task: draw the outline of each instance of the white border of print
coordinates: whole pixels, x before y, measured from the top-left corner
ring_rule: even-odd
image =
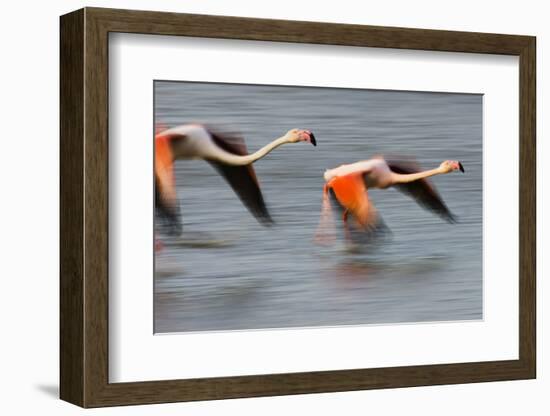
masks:
[[[518,359],[519,271],[519,105],[519,58],[506,56],[245,41],[123,34],[110,34],[109,126],[109,382],[122,382],[363,368]],[[152,181],[153,79],[243,83],[479,93],[483,93],[484,209],[483,239],[484,317],[482,321],[328,327],[316,328],[153,335],[153,185]]]

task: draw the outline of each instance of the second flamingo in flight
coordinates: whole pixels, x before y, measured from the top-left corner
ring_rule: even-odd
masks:
[[[248,154],[244,140],[239,136],[216,133],[202,125],[194,124],[187,124],[161,131],[155,135],[155,204],[158,212],[171,226],[172,233],[180,233],[179,211],[177,201],[173,165],[177,159],[201,159],[211,163],[227,181],[246,207],[260,222],[267,224],[271,222],[271,218],[265,204],[252,163],[262,158],[276,148],[287,143],[308,142],[316,146],[316,140],[312,132],[307,130],[293,129],[281,137],[274,140],[252,154]]]
[[[385,189],[394,186],[415,199],[423,207],[430,210],[452,224],[456,220],[427,178],[436,175],[445,174],[460,170],[464,172],[461,162],[448,160],[441,163],[439,167],[429,170],[421,171],[416,163],[409,161],[387,161],[380,156],[372,159],[344,165],[331,169],[326,170],[324,174],[325,184],[323,190],[323,198],[321,220],[316,236],[316,242],[321,243],[327,243],[334,240],[332,216],[329,195],[331,190],[339,204],[344,209],[343,220],[347,239],[350,239],[348,216],[352,217],[355,227],[360,230],[369,232],[374,231],[380,226],[381,222],[380,218],[368,195],[368,189],[373,188]]]

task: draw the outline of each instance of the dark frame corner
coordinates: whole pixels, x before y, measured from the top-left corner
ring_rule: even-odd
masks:
[[[91,407],[342,391],[536,378],[536,154],[535,139],[536,117],[536,38],[525,36],[337,24],[92,8],[85,8],[62,16],[60,20],[60,145],[60,395],[62,399],[83,407]],[[519,360],[332,371],[126,383],[108,383],[108,73],[108,32],[119,32],[357,46],[511,55],[519,56],[520,65],[520,211],[519,330]]]

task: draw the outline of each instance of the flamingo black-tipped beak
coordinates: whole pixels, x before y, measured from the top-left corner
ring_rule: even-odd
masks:
[[[316,146],[317,144],[316,139],[313,133],[311,132],[309,132],[310,141],[313,146]]]
[[[462,173],[465,173],[465,171],[463,166],[460,161],[459,163],[458,161],[459,169]]]

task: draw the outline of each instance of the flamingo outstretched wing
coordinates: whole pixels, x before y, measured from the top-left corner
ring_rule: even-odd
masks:
[[[416,181],[408,183],[395,185],[397,189],[410,196],[416,200],[418,204],[424,208],[433,212],[449,223],[454,223],[457,221],[455,216],[451,212],[441,198],[434,186],[426,179],[421,179]],[[408,174],[420,172],[421,170],[417,163],[413,161],[399,160],[401,161],[394,160],[390,161],[386,161],[391,171],[400,174]]]
[[[331,217],[325,212],[329,203],[328,198],[331,194],[339,204],[335,204],[343,209],[343,218],[347,233],[351,232],[350,236],[353,240],[357,237],[364,242],[373,237],[389,231],[368,195],[368,191],[363,178],[363,172],[354,172],[354,173],[334,178],[326,184],[324,191],[323,213],[321,219],[318,235],[322,236],[327,233],[328,228],[326,224],[331,224],[322,219]],[[347,225],[351,225],[350,229]],[[352,236],[356,233],[356,237]]]
[[[329,183],[329,187],[337,200],[344,210],[356,220],[357,224],[360,228],[367,229],[374,227],[378,219],[378,214],[374,206],[368,196],[367,189],[363,180],[361,172],[351,174],[335,178]]]
[[[155,141],[155,206],[159,214],[169,225],[173,232],[177,232],[181,226],[179,218],[179,209],[177,201],[174,175],[173,168],[173,162],[171,142],[175,137],[167,135],[165,136],[156,136]]]
[[[226,180],[246,207],[256,218],[261,224],[268,225],[274,223],[267,209],[254,169],[252,165],[240,166],[233,166],[206,159]],[[241,136],[216,133],[208,130],[215,144],[226,151],[238,155],[247,155],[248,153],[244,140]]]

